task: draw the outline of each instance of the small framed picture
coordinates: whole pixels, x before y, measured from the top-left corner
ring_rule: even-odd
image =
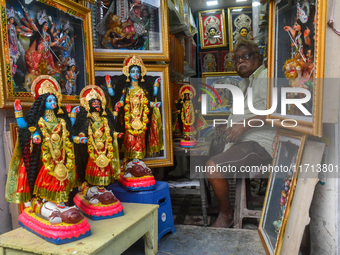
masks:
[[[234,7],[228,8],[228,15],[229,37],[229,48],[232,53],[233,50],[235,45],[239,39],[244,38],[250,40],[253,38],[252,27],[252,6],[243,6],[241,7]]]
[[[201,104],[202,108],[201,110],[202,114],[207,115],[230,115],[230,110],[233,104],[233,99],[232,94],[229,89],[223,88],[216,88],[215,86],[219,84],[230,84],[238,87],[239,82],[243,79],[235,72],[217,72],[215,73],[203,73],[202,76],[203,80],[202,87],[203,94],[201,96],[206,98],[200,101],[203,103]]]
[[[233,72],[237,71],[235,69],[233,58],[233,52],[227,51],[221,51],[220,56],[221,57],[220,62],[220,72]]]
[[[218,72],[219,68],[219,62],[218,55],[218,51],[210,51],[208,52],[200,52],[200,56],[201,68],[202,73],[209,72]]]
[[[219,47],[223,47],[227,46],[225,18],[225,14],[224,9],[215,9],[217,10],[212,10],[199,12],[200,39],[201,47],[202,49]]]
[[[147,0],[124,0],[110,1],[98,0],[92,7],[92,27],[94,46],[94,54],[95,60],[104,61],[118,61],[122,60],[129,54],[137,54],[142,57],[145,61],[165,61],[169,60],[168,15],[168,1],[164,0],[155,0],[151,1]],[[173,0],[175,8],[181,10],[181,0]]]

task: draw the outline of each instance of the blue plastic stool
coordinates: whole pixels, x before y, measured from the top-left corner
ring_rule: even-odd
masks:
[[[165,234],[169,232],[175,233],[175,229],[174,225],[170,195],[168,183],[160,181],[156,181],[156,186],[155,190],[134,192],[132,191],[126,191],[118,182],[110,185],[108,187],[121,202],[126,202],[148,204],[159,204],[158,215],[158,241],[160,241],[161,237]]]

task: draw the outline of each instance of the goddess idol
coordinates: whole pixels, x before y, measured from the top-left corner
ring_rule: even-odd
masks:
[[[126,57],[123,63],[123,75],[112,80],[116,81],[113,89],[110,76],[105,77],[109,94],[111,95],[116,114],[118,115],[118,127],[124,134],[122,149],[125,157],[123,166],[124,171],[119,180],[122,185],[128,190],[133,190],[137,191],[154,189],[156,183],[151,171],[141,160],[148,155],[151,156],[159,153],[164,149],[163,144],[163,137],[161,115],[159,108],[161,104],[157,98],[159,85],[161,81],[161,77],[146,76],[147,71],[142,60],[139,56],[134,55]]]
[[[180,88],[179,93],[180,101],[175,103],[177,110],[173,127],[173,131],[181,133],[183,138],[180,142],[180,147],[188,147],[188,148],[196,146],[196,141],[195,137],[199,131],[209,126],[198,109],[197,103],[194,100],[196,96],[196,91],[194,87],[190,84],[186,84]]]
[[[79,135],[74,138],[75,145],[77,170],[79,176],[82,182],[81,191],[75,196],[74,201],[77,206],[85,215],[93,220],[98,220],[116,217],[123,215],[123,208],[119,200],[108,190],[105,187],[114,182],[119,177],[120,167],[118,147],[118,143],[117,139],[120,134],[114,131],[114,117],[111,111],[106,108],[106,100],[104,92],[99,86],[93,85],[88,85],[80,92],[80,102],[82,107],[73,110],[74,114],[78,110],[78,114],[71,116],[71,121],[74,122],[74,130]],[[87,140],[87,146],[79,141],[83,139]]]
[[[19,129],[19,135],[11,161],[7,179],[5,200],[12,203],[25,203],[27,207],[19,216],[20,225],[48,241],[57,244],[61,244],[76,240],[91,235],[90,226],[77,208],[66,206],[71,190],[78,186],[76,178],[74,149],[70,137],[69,129],[71,125],[69,120],[61,108],[61,99],[60,86],[53,77],[45,75],[37,78],[33,81],[31,89],[35,101],[24,118],[21,104],[19,100],[15,100],[15,114]]]

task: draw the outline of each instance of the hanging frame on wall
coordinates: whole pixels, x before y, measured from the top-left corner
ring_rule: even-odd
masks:
[[[167,1],[163,0],[147,1],[143,0],[138,3],[133,4],[126,0],[119,0],[107,1],[99,0],[92,6],[94,49],[94,54],[95,60],[101,61],[122,60],[129,54],[137,54],[142,57],[145,61],[169,61],[168,14]],[[177,8],[181,8],[180,4]]]
[[[34,100],[30,92],[32,81],[40,75],[49,75],[54,77],[60,85],[63,93],[63,103],[77,103],[79,99],[79,93],[83,87],[94,82],[93,51],[91,32],[90,10],[74,2],[66,0],[50,0],[32,1],[28,4],[19,0],[0,0],[1,14],[0,48],[1,59],[0,68],[1,72],[0,85],[0,107],[11,107],[16,98],[22,101],[23,106],[29,106]],[[69,81],[72,73],[73,80]]]
[[[272,95],[275,89],[277,89],[277,95],[278,102],[282,104],[281,97],[286,98],[292,102],[302,102],[300,106],[291,103],[281,108],[279,103],[275,112],[267,117],[271,119],[279,119],[273,123],[280,126],[283,120],[287,123],[286,127],[304,133],[316,136],[322,136],[322,118],[324,63],[326,20],[326,11],[327,1],[313,0],[309,1],[305,0],[292,1],[286,0],[279,3],[272,1],[270,3],[269,45],[268,72],[270,78],[268,95]],[[268,96],[268,106],[271,106],[273,102],[272,98]]]
[[[220,115],[222,118],[231,113],[230,110],[233,104],[233,98],[231,93],[229,89],[216,88],[215,86],[219,84],[228,84],[233,85],[239,87],[239,82],[243,79],[235,72],[213,72],[211,73],[202,73],[203,81],[201,85],[201,88],[203,92],[202,97],[205,93],[206,100],[202,101],[201,106],[201,110],[202,114],[209,115]]]
[[[225,18],[225,14],[224,9],[217,9],[213,10],[199,12],[200,39],[201,47],[202,49],[219,47],[223,47],[227,46]]]
[[[235,67],[233,59],[233,52],[225,51],[221,51],[220,54],[220,72],[236,72]]]
[[[219,68],[219,60],[218,55],[219,57],[219,52],[217,51],[206,51],[204,52],[200,52],[200,56],[201,68],[202,73],[209,72],[218,72]]]
[[[232,53],[234,47],[238,40],[244,38],[250,40],[251,40],[253,36],[252,29],[252,7],[250,6],[243,6],[239,7],[234,7],[228,8],[228,17],[229,39],[229,48]]]

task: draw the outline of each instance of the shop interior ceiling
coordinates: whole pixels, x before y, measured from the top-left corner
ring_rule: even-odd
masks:
[[[215,0],[216,1],[217,1],[217,5],[209,6],[207,6],[207,2],[212,1],[214,0],[211,0],[188,0],[189,5],[191,8],[193,14],[197,13],[198,11],[202,11],[214,9],[226,9],[230,7],[244,6],[248,6],[252,5],[252,0],[240,1],[234,0]]]

